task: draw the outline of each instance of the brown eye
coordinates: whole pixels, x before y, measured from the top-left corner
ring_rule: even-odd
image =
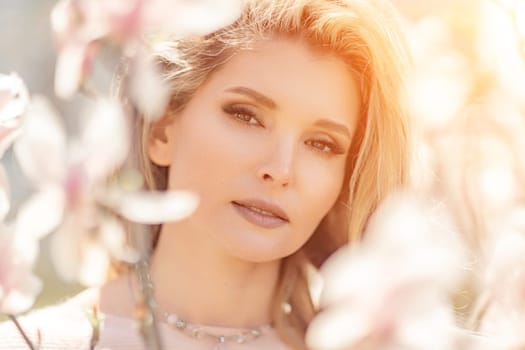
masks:
[[[247,114],[239,113],[241,112],[236,112],[234,115],[236,118],[251,125],[258,125],[260,124],[256,118]]]
[[[344,154],[345,152],[337,143],[329,141],[323,140],[309,140],[305,142],[308,146],[312,147],[316,152],[320,152],[324,155],[335,155]]]
[[[307,141],[307,144],[320,151],[326,153],[332,153],[333,151],[333,147],[329,143],[322,141],[318,141],[314,140],[312,141]]]
[[[250,109],[239,105],[232,105],[223,107],[224,112],[228,114],[237,121],[247,124],[250,126],[263,126],[263,125],[256,116],[254,112]]]

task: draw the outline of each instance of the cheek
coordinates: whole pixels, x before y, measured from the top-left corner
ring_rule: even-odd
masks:
[[[190,109],[174,130],[174,154],[170,174],[170,184],[172,188],[185,188],[208,196],[227,185],[228,180],[235,178],[253,150],[250,146],[250,139],[237,132],[233,132],[231,126],[223,120],[224,116],[217,114],[221,112],[204,109]]]
[[[343,183],[345,166],[344,161],[335,161],[330,164],[324,161],[318,161],[316,165],[310,162],[302,169],[301,182],[302,192],[301,201],[305,205],[304,209],[305,213],[304,217],[308,221],[308,225],[314,226],[312,231],[333,206],[340,194]]]

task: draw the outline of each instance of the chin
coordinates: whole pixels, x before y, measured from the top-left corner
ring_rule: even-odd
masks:
[[[296,252],[301,247],[295,245],[292,247],[282,242],[269,242],[266,238],[263,243],[259,240],[255,240],[251,242],[230,242],[224,245],[225,249],[228,253],[230,255],[244,261],[255,263],[264,263],[282,259]],[[276,238],[275,236],[270,238]]]

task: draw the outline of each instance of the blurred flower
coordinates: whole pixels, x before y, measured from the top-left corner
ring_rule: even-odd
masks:
[[[142,114],[145,119],[151,121],[155,120],[163,116],[170,99],[170,90],[168,85],[162,78],[161,73],[150,55],[149,57],[143,52],[136,55],[131,65],[131,74],[129,78],[129,97],[133,102],[135,106]]]
[[[6,75],[0,74],[0,159],[6,150],[12,143],[16,137],[18,128],[20,125],[21,118],[29,102],[29,95],[26,87],[23,81],[15,74],[11,73],[10,75]]]
[[[471,86],[470,68],[466,59],[462,53],[450,47],[451,34],[443,20],[435,17],[429,17],[415,25],[410,32],[409,40],[415,64],[408,76],[408,98],[410,110],[415,122],[428,132],[442,131],[454,120],[460,110],[465,106]]]
[[[20,207],[16,219],[9,223],[3,222],[9,209],[8,186],[3,167],[0,166],[0,262],[0,313],[17,314],[25,311],[33,305],[35,298],[40,292],[42,285],[41,281],[33,274],[32,270],[39,251],[39,239],[48,232],[45,228],[39,227],[35,230],[30,229],[31,224],[37,199],[33,196]]]
[[[33,305],[35,298],[40,292],[42,286],[41,282],[37,277],[33,275],[32,269],[38,253],[38,243],[25,235],[14,231],[6,227],[2,224],[0,228],[0,313],[17,314],[25,311]]]
[[[314,349],[453,349],[457,329],[454,322],[453,310],[448,298],[463,276],[462,268],[465,257],[463,246],[454,235],[453,225],[446,211],[439,205],[431,205],[408,193],[399,193],[387,199],[372,217],[362,244],[354,247],[346,247],[335,253],[321,270],[325,283],[322,299],[323,312],[313,320],[307,334],[308,345]]]
[[[62,0],[54,8],[51,17],[51,21],[58,48],[58,57],[55,75],[55,90],[58,96],[65,98],[70,97],[78,88],[90,73],[96,51],[102,41],[109,40],[119,43],[122,47],[127,48],[135,46],[143,36],[170,36],[204,35],[231,23],[239,16],[241,7],[241,0],[214,1],[206,0],[191,1],[177,0]]]
[[[525,208],[516,208],[501,218],[497,232],[485,242],[485,249],[487,257],[480,287],[480,300],[472,315],[480,319],[479,332],[491,340],[493,346],[498,345],[497,349],[516,349],[525,347],[525,336],[523,332],[525,325]]]
[[[35,97],[26,114],[21,134],[14,146],[15,154],[23,171],[36,188],[35,193],[28,202],[26,211],[20,216],[19,229],[40,236],[51,231],[56,231],[52,238],[52,258],[57,271],[65,280],[76,280],[87,285],[98,285],[105,280],[111,257],[129,261],[136,258],[136,253],[126,246],[125,231],[121,224],[107,209],[134,221],[154,223],[180,219],[190,214],[195,209],[197,201],[191,194],[170,192],[151,194],[138,191],[127,192],[107,186],[108,177],[125,162],[130,148],[128,123],[120,107],[115,101],[100,98],[83,120],[80,135],[68,138],[56,112],[43,98]]]

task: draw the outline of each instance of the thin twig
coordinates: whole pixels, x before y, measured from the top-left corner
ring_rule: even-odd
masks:
[[[9,314],[8,316],[10,320],[14,323],[19,332],[22,336],[26,343],[29,347],[32,350],[37,350],[28,337],[20,324],[17,319],[15,315]]]
[[[148,349],[157,350],[162,350],[163,346],[161,337],[156,318],[154,294],[149,275],[149,254],[147,255],[143,255],[140,261],[135,266],[135,272],[139,285],[139,292],[140,294],[136,303],[136,316],[140,323],[141,332]],[[147,234],[146,229],[140,225],[136,224],[135,231],[136,236],[135,239],[142,240],[142,244],[143,253],[146,252],[144,242],[152,239]]]

